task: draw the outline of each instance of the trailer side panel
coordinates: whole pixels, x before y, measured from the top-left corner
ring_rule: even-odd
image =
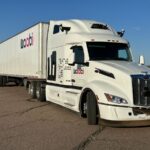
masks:
[[[21,77],[40,78],[46,78],[46,70],[42,69],[46,69],[46,60],[43,59],[44,55],[46,55],[46,40],[47,36],[45,35],[48,28],[48,24],[44,23],[40,23],[28,29],[5,41],[0,44],[0,75],[14,76]]]

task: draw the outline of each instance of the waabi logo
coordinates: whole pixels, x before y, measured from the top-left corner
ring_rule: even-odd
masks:
[[[23,39],[21,39],[20,46],[21,44],[21,49],[32,46],[33,45],[34,37],[33,39],[33,34],[34,33],[30,34],[29,35],[27,38]]]

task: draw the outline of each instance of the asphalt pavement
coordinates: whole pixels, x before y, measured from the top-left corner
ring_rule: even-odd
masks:
[[[150,150],[150,127],[128,128],[117,128],[98,126],[100,125],[93,126],[87,125],[87,120],[82,118],[76,113],[72,111],[57,105],[49,102],[40,102],[35,99],[31,99],[24,87],[10,86],[5,87],[0,87],[0,150],[135,150]]]

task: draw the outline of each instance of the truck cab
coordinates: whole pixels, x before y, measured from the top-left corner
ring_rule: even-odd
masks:
[[[53,102],[80,113],[81,116],[87,118],[89,124],[96,124],[99,122],[116,122],[114,123],[126,122],[123,124],[130,122],[138,122],[146,120],[150,120],[150,69],[143,65],[133,62],[132,54],[129,43],[128,41],[122,38],[122,32],[118,33],[111,27],[107,24],[89,20],[70,20],[66,21],[50,21],[48,37],[47,66],[46,100]]]

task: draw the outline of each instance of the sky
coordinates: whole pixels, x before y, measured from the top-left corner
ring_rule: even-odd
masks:
[[[128,40],[130,43],[134,58],[135,61],[138,62],[140,54],[145,56],[145,61],[146,65],[150,65],[150,0],[90,0],[23,0],[25,1],[19,0],[1,0],[0,7],[0,41],[2,41],[13,35],[38,22],[42,21],[47,22],[51,20],[82,19],[89,19],[104,22],[110,25],[118,31],[125,28],[125,33],[124,38]]]

